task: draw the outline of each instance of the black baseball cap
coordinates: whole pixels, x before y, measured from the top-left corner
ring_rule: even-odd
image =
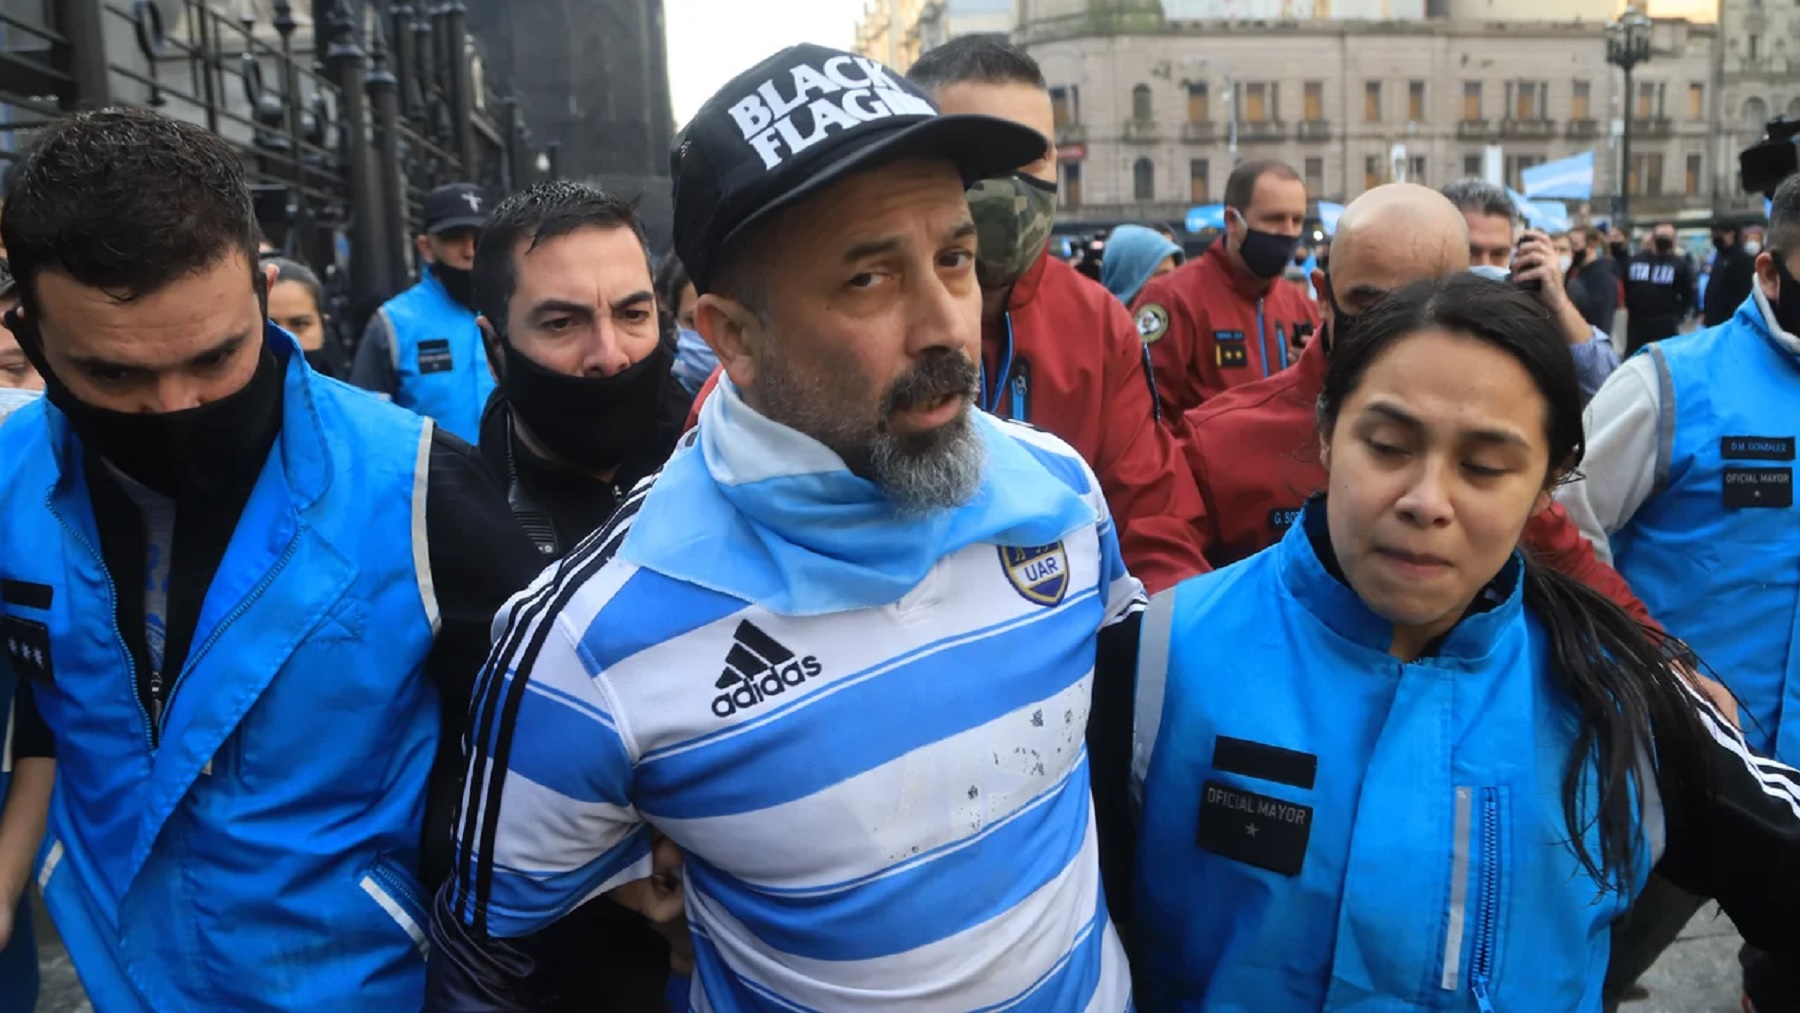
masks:
[[[456,229],[479,229],[485,222],[489,208],[489,203],[481,187],[471,183],[453,183],[436,187],[428,193],[423,203],[424,217],[423,232],[433,235]]]
[[[674,197],[674,245],[698,292],[706,292],[724,252],[760,221],[854,174],[910,157],[940,157],[958,166],[966,183],[1011,172],[1043,155],[1049,140],[1028,127],[985,115],[941,115],[925,93],[898,73],[872,59],[811,43],[785,49],[733,79],[706,102],[677,138],[671,156]]]

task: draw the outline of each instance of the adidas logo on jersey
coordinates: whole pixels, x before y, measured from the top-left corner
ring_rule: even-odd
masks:
[[[740,622],[734,634],[734,642],[726,658],[724,670],[714,685],[722,691],[712,702],[712,711],[718,718],[728,718],[743,710],[748,709],[820,675],[822,667],[815,656],[799,657],[748,620]]]

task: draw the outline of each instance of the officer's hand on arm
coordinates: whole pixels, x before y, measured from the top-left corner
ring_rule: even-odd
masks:
[[[1516,283],[1537,282],[1537,298],[1558,322],[1567,343],[1571,345],[1585,344],[1593,339],[1593,332],[1567,293],[1564,275],[1560,268],[1555,250],[1548,236],[1538,230],[1525,230],[1514,259],[1511,278]]]

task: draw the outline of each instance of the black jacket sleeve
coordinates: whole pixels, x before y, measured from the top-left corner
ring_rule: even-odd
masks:
[[[1135,718],[1136,674],[1142,616],[1141,610],[1099,631],[1090,713],[1086,734],[1103,891],[1117,932],[1129,943],[1135,844],[1135,826],[1130,799],[1131,763]]]
[[[1800,771],[1753,755],[1739,731],[1707,702],[1694,698],[1705,731],[1708,767],[1701,780],[1679,778],[1675,771],[1658,770],[1658,788],[1664,811],[1665,851],[1656,871],[1684,890],[1717,900],[1748,943],[1793,966],[1800,963]]]
[[[474,682],[489,655],[491,619],[511,596],[528,585],[547,563],[517,523],[497,482],[472,446],[440,429],[434,431],[429,460],[426,520],[431,576],[442,623],[427,662],[427,672],[441,693],[443,734],[428,796],[421,864],[423,882],[433,890],[450,868],[451,824],[463,771],[461,740]]]

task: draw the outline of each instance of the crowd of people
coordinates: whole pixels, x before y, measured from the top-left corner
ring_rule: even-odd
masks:
[[[928,51],[908,73],[814,44],[786,48],[730,81],[684,127],[671,154],[675,249],[656,257],[629,202],[585,182],[543,182],[503,196],[458,183],[428,194],[417,238],[420,279],[370,317],[352,357],[339,354],[316,274],[262,247],[240,158],[215,134],[143,109],[99,109],[47,124],[5,180],[0,287],[0,697],[10,708],[0,845],[0,1010],[31,1009],[38,979],[27,888],[39,891],[96,1010],[147,1010],[1613,1010],[1703,902],[1715,899],[1741,932],[1746,1011],[1800,1008],[1800,545],[1792,488],[1800,375],[1800,176],[1781,185],[1761,231],[1719,230],[1698,332],[1695,268],[1661,225],[1642,252],[1595,228],[1554,236],[1522,227],[1506,191],[1479,181],[1377,186],[1346,207],[1326,248],[1302,245],[1310,194],[1290,166],[1248,161],[1231,172],[1223,233],[1196,257],[1156,227],[1116,229],[1092,278],[1054,253],[1057,173],[1050,94],[1035,62],[1006,42],[975,36]],[[1610,336],[1621,304],[1630,323],[1623,365]]]

